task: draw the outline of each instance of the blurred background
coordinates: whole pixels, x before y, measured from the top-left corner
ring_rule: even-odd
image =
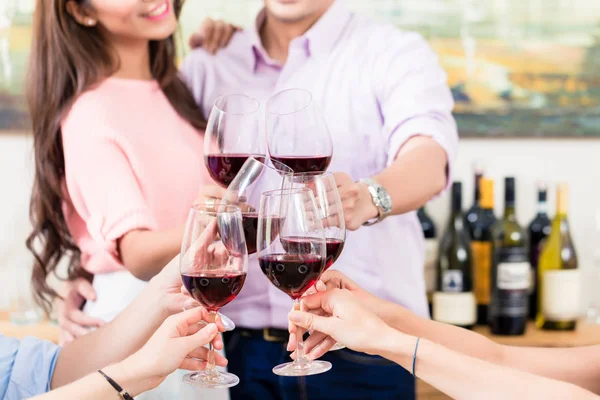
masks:
[[[463,181],[465,208],[470,207],[474,191],[473,164],[480,161],[485,167],[485,175],[496,181],[495,200],[497,216],[501,216],[503,208],[503,177],[511,175],[517,178],[517,214],[520,224],[526,226],[536,213],[536,181],[542,179],[550,183],[550,210],[554,213],[554,184],[562,180],[570,185],[570,224],[581,267],[586,278],[585,299],[587,303],[596,279],[593,255],[594,243],[600,243],[600,228],[597,216],[600,212],[600,5],[595,1],[583,0],[346,0],[354,10],[405,29],[416,30],[423,34],[439,55],[457,103],[456,111],[461,137],[460,149],[453,173],[455,179]],[[23,84],[31,35],[30,27],[34,0],[0,0],[0,228],[0,309],[7,309],[28,295],[31,260],[24,243],[29,232],[28,207],[33,174],[32,143],[28,134],[26,110],[23,95]],[[182,37],[186,40],[205,17],[219,18],[243,26],[250,26],[262,0],[188,0],[182,16]],[[441,231],[446,225],[450,207],[448,196],[441,196],[426,207]]]

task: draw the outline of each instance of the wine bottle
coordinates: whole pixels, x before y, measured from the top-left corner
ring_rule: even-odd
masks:
[[[473,257],[473,263],[474,289],[477,305],[477,324],[485,326],[488,322],[488,307],[490,302],[491,284],[492,254],[493,239],[492,238],[492,228],[496,221],[494,210],[494,184],[493,180],[482,178],[480,182],[480,202],[481,210],[477,218],[472,225],[472,240],[471,245]]]
[[[529,319],[535,320],[538,313],[538,287],[537,283],[538,269],[538,262],[543,242],[548,236],[551,230],[551,222],[548,216],[547,203],[547,190],[545,182],[538,182],[538,197],[537,214],[528,226],[529,242],[529,247],[530,261],[532,270],[531,291],[529,301]]]
[[[473,203],[471,207],[465,215],[465,223],[468,231],[471,238],[473,237],[473,226],[481,216],[481,212],[480,195],[481,192],[480,187],[480,181],[484,174],[484,167],[482,162],[476,161],[473,166],[474,176],[474,196]]]
[[[452,211],[448,227],[441,241],[437,266],[437,280],[436,291],[433,295],[432,301],[433,309],[433,319],[442,322],[468,328],[472,327],[476,321],[476,308],[475,297],[473,293],[472,262],[470,239],[464,225],[464,215],[462,211],[462,184],[458,182],[453,182],[451,206]]]
[[[506,177],[505,182],[505,210],[503,219],[497,221],[492,228],[493,246],[493,259],[491,279],[491,285],[492,289],[489,310],[489,322],[492,333],[500,335],[520,335],[525,332],[528,310],[528,299],[531,270],[528,254],[528,246],[525,232],[518,223],[516,218],[515,201],[516,194],[515,181],[514,177]]]
[[[580,313],[581,278],[575,248],[571,238],[567,216],[568,188],[566,184],[560,184],[557,189],[556,208],[556,214],[552,222],[551,232],[543,248],[538,265],[538,285],[539,309],[536,321],[537,327],[548,330],[574,330],[576,326],[576,321]]]
[[[436,236],[436,227],[434,222],[426,212],[425,207],[421,207],[418,211],[418,216],[425,239],[425,256],[424,275],[426,286],[426,290],[429,306],[430,315],[432,312],[432,296],[435,291],[436,285],[436,264],[438,253],[438,242]]]

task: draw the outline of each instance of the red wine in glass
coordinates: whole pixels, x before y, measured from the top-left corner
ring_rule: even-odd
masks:
[[[242,213],[242,224],[246,240],[246,244],[248,255],[255,254],[257,251],[257,245],[258,223],[258,213],[254,212],[250,213]],[[272,229],[275,229],[278,233],[280,222],[274,222],[280,220],[274,218],[273,221]]]
[[[331,161],[331,156],[272,156],[272,159],[276,160],[289,167],[296,173],[317,172],[325,172],[327,169]]]
[[[271,254],[259,257],[259,264],[264,274],[274,285],[293,299],[299,299],[305,291],[314,285],[322,272],[323,265],[321,257],[316,255],[296,254]]]
[[[311,240],[310,238],[294,237],[280,238],[283,248],[289,253],[305,253],[310,252]],[[339,257],[341,255],[344,245],[344,240],[332,238],[326,238],[326,259],[325,270],[331,267]]]
[[[224,154],[210,154],[205,156],[205,164],[212,179],[220,185],[227,188],[233,180],[249,157],[252,156],[263,163],[266,158],[262,155],[240,154],[232,154],[226,153]]]
[[[217,271],[202,273],[187,275],[189,274],[182,274],[183,283],[189,294],[209,311],[216,311],[230,302],[238,295],[246,279],[246,272]]]

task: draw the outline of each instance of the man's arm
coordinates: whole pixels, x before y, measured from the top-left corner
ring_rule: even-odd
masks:
[[[388,163],[385,169],[371,178],[386,189],[392,200],[391,215],[401,214],[417,209],[450,185],[450,172],[458,147],[458,135],[455,121],[452,114],[454,103],[446,81],[446,75],[439,63],[436,55],[418,34],[403,33],[391,29],[385,32],[389,37],[381,42],[386,45],[372,49],[374,62],[372,66],[373,88],[383,119],[383,136],[388,145]],[[357,229],[365,222],[377,216],[378,212],[366,185],[354,183],[350,177],[344,174],[337,174],[336,179],[342,200],[348,229]]]

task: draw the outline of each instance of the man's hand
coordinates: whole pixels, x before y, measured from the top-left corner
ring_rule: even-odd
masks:
[[[201,24],[197,31],[192,35],[189,41],[189,44],[192,49],[202,47],[211,54],[215,54],[220,49],[226,47],[229,43],[234,33],[242,28],[226,23],[220,20],[214,20],[210,18],[206,18]]]
[[[93,301],[96,300],[96,293],[91,283],[87,280],[81,277],[74,280],[65,281],[59,291],[62,299],[58,298],[55,304],[57,311],[58,324],[61,328],[60,345],[63,345],[78,337],[82,336],[88,333],[90,328],[95,328],[103,325],[105,321],[86,315],[80,308],[85,300]]]
[[[373,202],[372,197],[366,185],[360,183],[354,182],[348,174],[344,173],[335,173],[334,175],[342,202],[344,213],[346,228],[350,230],[356,230],[369,220],[378,216],[378,211]]]

